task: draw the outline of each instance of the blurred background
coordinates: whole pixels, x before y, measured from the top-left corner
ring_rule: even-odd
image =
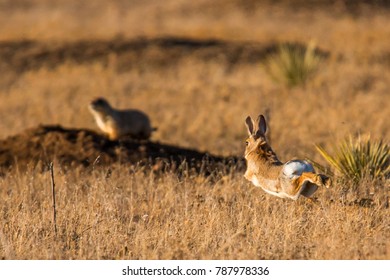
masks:
[[[390,78],[390,2],[385,0],[370,1],[362,0],[278,0],[217,0],[213,1],[157,0],[101,0],[87,1],[65,0],[0,0],[0,139],[40,124],[58,124],[68,127],[96,129],[94,121],[87,109],[88,101],[97,96],[104,96],[117,108],[137,108],[147,113],[158,130],[153,136],[153,140],[223,155],[242,155],[246,133],[244,122],[245,116],[266,113],[269,118],[272,145],[282,159],[308,156],[318,160],[314,144],[326,146],[349,135],[369,135],[377,139],[388,139],[390,132],[389,118],[390,112],[389,84]]]

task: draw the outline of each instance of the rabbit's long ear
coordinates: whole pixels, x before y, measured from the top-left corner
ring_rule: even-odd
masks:
[[[249,136],[251,136],[253,134],[254,128],[254,123],[251,117],[249,116],[248,116],[245,121],[245,122]]]
[[[263,115],[259,115],[256,122],[257,126],[257,133],[262,133],[260,134],[265,135],[267,128],[265,117]]]

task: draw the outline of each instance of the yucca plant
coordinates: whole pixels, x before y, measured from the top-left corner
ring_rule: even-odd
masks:
[[[389,163],[390,159],[389,152],[389,145],[381,141],[373,141],[369,138],[364,140],[359,137],[356,141],[350,136],[349,138],[343,141],[337,146],[333,148],[333,154],[328,153],[323,147],[316,145],[317,149],[321,155],[337,172],[339,176],[355,183],[359,183],[363,179],[377,179],[388,178],[390,173]]]
[[[264,66],[266,72],[270,75],[273,80],[291,87],[304,84],[317,70],[322,60],[321,56],[317,53],[315,44],[312,42],[306,47],[289,44],[284,44],[280,45],[277,52],[266,59]]]

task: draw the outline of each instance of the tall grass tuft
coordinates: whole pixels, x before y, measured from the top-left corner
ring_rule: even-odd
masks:
[[[382,141],[373,141],[369,138],[365,139],[359,138],[355,140],[350,136],[349,138],[341,142],[338,146],[333,148],[333,155],[326,151],[323,147],[316,145],[317,149],[321,155],[337,172],[340,177],[356,184],[362,181],[362,179],[368,178],[373,180],[377,179],[388,178],[390,174],[389,161],[390,161],[389,150],[389,145]]]
[[[267,58],[264,64],[264,68],[270,77],[277,82],[288,86],[289,87],[293,87],[305,84],[308,79],[313,76],[318,69],[322,59],[320,55],[316,53],[316,47],[314,42],[310,42],[307,47],[302,47],[290,44],[283,44],[279,46],[278,51]]]

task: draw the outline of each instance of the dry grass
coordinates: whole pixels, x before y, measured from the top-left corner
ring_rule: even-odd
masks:
[[[315,142],[326,148],[347,135],[370,134],[373,139],[389,140],[390,90],[390,30],[386,11],[357,16],[341,12],[331,16],[327,10],[295,11],[279,6],[266,5],[252,10],[236,9],[236,1],[229,1],[222,9],[205,1],[190,2],[178,0],[162,1],[97,1],[76,5],[79,1],[16,1],[33,5],[8,6],[0,11],[0,41],[32,39],[40,42],[61,44],[65,42],[96,39],[113,40],[118,36],[128,39],[144,36],[149,38],[168,36],[188,37],[202,40],[214,38],[232,42],[250,41],[266,45],[273,43],[298,42],[305,44],[314,38],[319,49],[330,53],[314,78],[301,88],[287,89],[272,82],[258,63],[234,63],[216,55],[205,61],[191,52],[177,63],[159,65],[148,63],[165,55],[160,49],[148,50],[149,60],[140,61],[135,58],[129,68],[120,70],[121,56],[115,53],[107,54],[107,59],[87,62],[70,61],[50,67],[33,68],[26,71],[16,71],[10,67],[1,68],[0,85],[0,137],[4,138],[39,123],[57,123],[70,127],[96,128],[93,120],[86,108],[87,101],[96,96],[106,96],[115,106],[139,108],[150,114],[153,124],[159,128],[152,139],[166,143],[189,147],[222,155],[243,155],[245,134],[244,120],[247,115],[254,116],[268,109],[271,113],[272,146],[282,160],[307,157],[324,164],[314,146]],[[58,192],[58,238],[54,239],[51,223],[50,174],[31,171],[24,173],[12,172],[0,178],[1,217],[0,222],[0,257],[8,259],[192,259],[390,259],[389,208],[385,208],[389,193],[388,182],[362,182],[358,192],[343,193],[343,185],[335,185],[330,191],[318,191],[319,205],[305,200],[294,202],[274,198],[253,187],[242,178],[242,174],[234,170],[220,179],[191,176],[178,179],[173,173],[162,176],[118,166],[112,167],[112,176],[106,179],[106,169],[61,171],[56,165]],[[365,198],[371,199],[368,207],[362,207]]]
[[[1,181],[0,188],[3,201],[1,212],[2,219],[0,257],[10,259],[220,259],[385,259],[389,257],[389,211],[376,200],[371,207],[345,204],[340,200],[332,201],[328,198],[341,196],[335,189],[327,193],[320,189],[321,201],[316,204],[308,200],[301,200],[297,202],[276,199],[249,185],[239,173],[228,174],[220,179],[214,180],[198,176],[188,176],[180,178],[171,173],[160,177],[141,170],[132,172],[123,167],[113,167],[111,177],[107,178],[105,169],[88,173],[78,169],[67,173],[57,170],[55,175],[57,186],[57,220],[59,233],[55,239],[51,221],[51,202],[49,173],[41,174],[33,170],[25,174],[17,174]]]

